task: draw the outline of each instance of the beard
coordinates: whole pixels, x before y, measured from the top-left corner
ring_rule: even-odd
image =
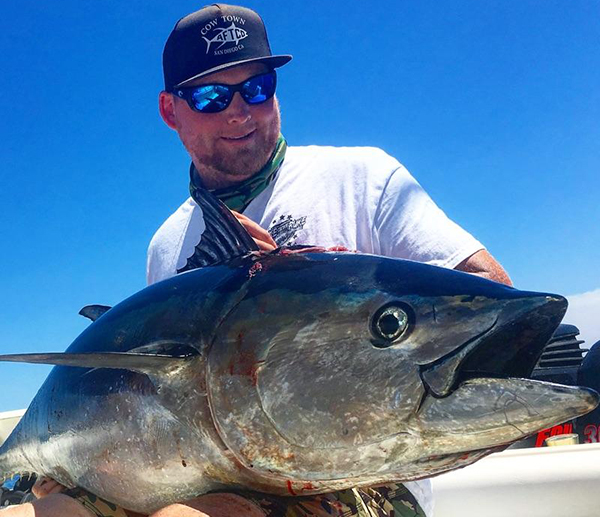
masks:
[[[247,177],[256,173],[262,169],[271,156],[275,148],[279,135],[279,131],[271,131],[259,133],[258,130],[254,136],[255,142],[250,146],[238,149],[234,152],[222,149],[215,149],[209,161],[202,161],[203,165],[209,164],[218,172],[227,176],[240,177]]]
[[[226,187],[251,177],[262,169],[269,160],[275,149],[280,133],[280,116],[278,107],[276,107],[273,118],[268,125],[257,127],[252,137],[253,141],[249,142],[247,146],[235,148],[229,148],[225,142],[216,141],[209,150],[203,145],[191,145],[186,147],[207,188],[213,189]]]

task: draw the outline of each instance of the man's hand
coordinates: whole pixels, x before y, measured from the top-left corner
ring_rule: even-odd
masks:
[[[36,481],[32,488],[32,492],[37,499],[42,499],[41,498],[55,493],[59,493],[65,490],[65,487],[56,481],[50,478],[46,477],[39,477]]]
[[[247,217],[240,213],[232,210],[233,214],[251,236],[258,246],[261,251],[271,251],[278,247],[273,239],[269,232]]]
[[[485,250],[480,250],[469,257],[456,266],[454,269],[469,273],[475,274],[482,277],[510,286],[514,285],[506,272],[500,264],[494,259],[490,253]]]

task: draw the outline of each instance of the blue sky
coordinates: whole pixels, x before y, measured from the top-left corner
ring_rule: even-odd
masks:
[[[295,0],[283,2],[246,2],[264,16],[274,52],[294,54],[294,60],[280,71],[278,93],[282,107],[283,131],[290,145],[369,145],[381,147],[405,164],[445,212],[480,239],[507,269],[517,287],[572,295],[596,291],[599,301],[598,245],[600,241],[600,5],[597,1],[503,0],[352,2]],[[196,2],[78,2],[67,0],[55,3],[24,0],[5,4],[0,22],[0,81],[5,110],[0,125],[0,210],[3,232],[0,259],[0,331],[2,352],[62,351],[88,323],[76,313],[88,303],[114,304],[145,286],[145,250],[156,228],[186,198],[188,159],[175,134],[160,121],[156,99],[162,85],[161,58],[163,44],[177,19],[203,5]],[[25,407],[49,370],[44,366],[0,364],[0,411]]]

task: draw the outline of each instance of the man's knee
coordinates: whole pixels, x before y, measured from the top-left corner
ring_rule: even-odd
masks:
[[[184,503],[170,505],[152,514],[150,517],[230,517],[234,516],[257,517],[265,517],[266,515],[262,509],[252,502],[236,494],[208,494]]]
[[[52,494],[29,503],[8,507],[0,511],[1,517],[63,517],[67,516],[72,517],[93,517],[92,513],[85,508],[76,500],[66,495],[60,494]]]

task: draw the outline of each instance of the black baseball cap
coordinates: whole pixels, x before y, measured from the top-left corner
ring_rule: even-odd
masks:
[[[292,59],[292,55],[272,55],[263,21],[257,13],[250,9],[244,7],[222,4],[215,4],[205,7],[180,19],[176,24],[165,45],[163,53],[163,71],[166,91],[172,91],[206,75],[242,64],[257,62],[262,62],[273,68],[281,67]]]

